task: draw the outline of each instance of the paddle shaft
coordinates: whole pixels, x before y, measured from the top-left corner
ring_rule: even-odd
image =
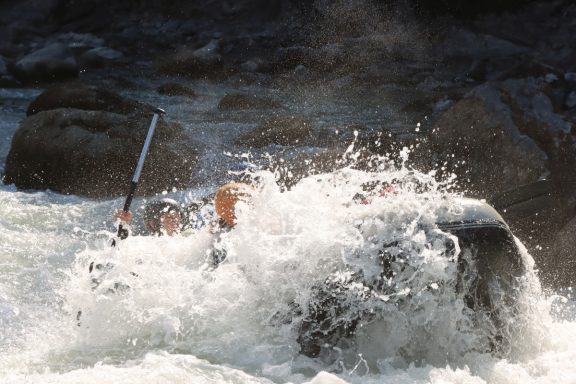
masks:
[[[123,211],[128,212],[138,184],[139,179],[151,142],[160,115],[165,114],[164,110],[157,108],[154,113],[139,159],[131,182],[129,191],[124,204]],[[128,231],[120,224],[118,228],[118,232],[117,236],[121,239],[124,239],[128,237]],[[116,245],[114,241],[112,245]]]

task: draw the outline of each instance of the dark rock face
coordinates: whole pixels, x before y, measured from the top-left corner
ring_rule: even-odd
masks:
[[[281,104],[272,99],[257,96],[253,95],[239,94],[226,94],[221,100],[218,105],[218,109],[223,111],[234,110],[259,109],[264,109],[279,108]]]
[[[14,76],[20,81],[24,83],[46,82],[76,78],[79,72],[77,63],[72,53],[68,50],[67,46],[61,43],[54,43],[31,53],[25,56],[16,62],[13,71]]]
[[[549,259],[542,264],[547,271],[553,271],[548,273],[545,278],[550,281],[546,281],[554,286],[573,287],[576,282],[576,275],[572,272],[576,270],[576,259],[575,255],[576,245],[576,218],[572,218],[554,237],[552,243],[552,248],[550,252]],[[557,267],[562,265],[562,269]]]
[[[464,187],[481,196],[491,196],[503,190],[509,189],[538,180],[548,172],[547,165],[548,156],[535,142],[515,125],[509,110],[502,101],[500,92],[487,84],[476,89],[443,114],[438,119],[427,144],[422,146],[421,150],[429,149],[433,155],[427,153],[420,165],[425,168],[436,169],[440,167],[446,162],[448,172],[454,172]],[[433,163],[428,162],[436,157]]]
[[[558,257],[568,263],[565,251],[558,248],[554,239],[557,232],[576,214],[576,194],[573,187],[576,183],[576,138],[572,133],[574,124],[569,115],[569,107],[566,103],[569,98],[570,84],[554,73],[548,73],[542,77],[512,78],[499,82],[489,82],[476,88],[439,116],[430,135],[419,148],[417,155],[419,167],[426,169],[442,169],[447,174],[453,173],[458,176],[460,187],[470,195],[481,197],[497,197],[504,191],[509,191],[517,199],[498,207],[514,232],[526,245],[540,267],[543,281],[553,283],[569,280],[570,268],[558,272],[550,262]],[[548,179],[546,190],[540,191],[542,184],[532,184],[542,179]]]
[[[97,47],[88,50],[82,53],[78,58],[79,66],[82,68],[98,68],[122,58],[124,56],[121,52],[105,47]]]
[[[442,114],[435,123],[427,144],[422,146],[421,151],[431,150],[436,165],[446,163],[448,171],[455,173],[466,188],[482,196],[492,196],[500,192],[548,177],[560,183],[573,182],[575,177],[573,170],[576,163],[576,141],[572,134],[573,124],[566,112],[567,91],[560,85],[556,85],[555,74],[548,77],[516,79],[487,83],[476,88]]]
[[[257,148],[261,148],[271,144],[284,145],[295,145],[293,146],[305,145],[312,134],[312,125],[308,120],[301,118],[292,116],[290,117],[274,117],[262,123],[252,131],[240,137],[236,142],[238,144]]]
[[[13,137],[12,146],[6,161],[4,183],[14,184],[20,189],[51,189],[61,193],[97,197],[120,196],[126,194],[149,124],[149,119],[136,118],[103,111],[86,111],[74,109],[56,109],[37,113],[25,119]],[[196,152],[189,147],[178,125],[160,121],[142,173],[138,190],[142,195],[149,195],[174,188],[182,188],[188,186]]]
[[[114,112],[112,113],[127,114],[132,113],[143,114],[147,112],[151,115],[154,108],[148,105],[138,102],[126,99],[115,93],[100,87],[81,83],[66,83],[48,89],[37,97],[29,106],[27,112],[28,116],[44,111],[61,108],[70,108],[86,110]]]

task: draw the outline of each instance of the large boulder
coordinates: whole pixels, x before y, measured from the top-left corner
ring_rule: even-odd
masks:
[[[98,47],[87,50],[79,55],[78,60],[80,68],[98,68],[110,63],[114,62],[120,59],[124,56],[122,52],[106,47]]]
[[[111,91],[97,86],[79,83],[67,83],[49,88],[32,101],[28,108],[27,113],[28,117],[39,112],[61,108],[70,108],[86,110],[97,110],[123,114],[136,113],[142,114],[148,112],[150,116],[153,109],[151,106],[135,101],[127,99]]]
[[[260,148],[270,145],[299,146],[306,145],[311,138],[313,132],[311,122],[303,118],[292,116],[277,116],[269,119],[260,124],[253,130],[243,135],[236,140],[237,144],[251,147]]]
[[[20,81],[24,83],[28,83],[47,82],[64,80],[78,77],[79,70],[76,60],[65,44],[61,43],[54,43],[27,55],[18,60],[14,66],[13,71],[13,75]]]
[[[64,108],[36,113],[23,121],[13,137],[11,148],[6,161],[4,184],[14,184],[20,189],[50,189],[61,193],[97,197],[120,196],[126,194],[131,179],[150,123],[149,119],[102,111],[88,111]],[[138,190],[139,194],[149,195],[174,188],[188,187],[195,160],[196,152],[191,148],[179,125],[160,120],[141,175]]]
[[[553,271],[543,276],[545,282],[554,286],[573,287],[576,282],[576,216],[564,226],[552,239],[552,246],[547,259],[544,263],[545,270]]]
[[[193,49],[186,47],[182,48],[172,55],[165,56],[158,62],[158,70],[163,74],[189,77],[190,78],[207,78],[220,76],[225,72],[222,60],[222,56],[218,53],[219,45],[217,41],[213,40],[204,47],[197,49]]]
[[[437,120],[427,141],[420,148],[416,156],[420,167],[431,169],[445,169],[447,173],[456,173],[461,187],[476,196],[485,198],[506,190],[535,181],[549,172],[547,166],[548,156],[531,137],[524,133],[515,123],[510,108],[503,100],[502,91],[488,83],[475,89],[445,112]]]
[[[476,88],[442,114],[436,122],[430,135],[418,149],[415,160],[420,168],[436,169],[445,175],[456,174],[460,188],[470,195],[490,199],[498,198],[504,192],[515,198],[497,207],[514,232],[526,245],[541,269],[543,275],[552,276],[555,268],[549,261],[555,245],[553,241],[555,235],[576,211],[576,193],[573,186],[576,181],[576,138],[573,130],[574,124],[558,102],[554,101],[555,85],[555,77],[551,75],[540,78],[510,79],[500,82],[487,83]],[[545,178],[549,180],[546,190],[542,192],[537,181]]]

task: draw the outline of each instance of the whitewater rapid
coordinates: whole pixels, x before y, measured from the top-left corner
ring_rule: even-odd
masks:
[[[227,261],[213,271],[207,264],[207,252],[216,243],[207,226],[188,236],[162,237],[131,236],[116,247],[109,246],[114,232],[111,213],[123,204],[121,199],[98,201],[48,192],[23,193],[10,186],[0,186],[0,383],[250,383],[576,383],[576,311],[569,291],[542,293],[535,272],[530,271],[510,349],[502,356],[480,350],[484,330],[466,324],[462,305],[451,289],[437,288],[440,280],[448,285],[458,271],[442,255],[445,234],[425,235],[413,223],[433,223],[438,207],[453,198],[433,177],[403,168],[385,167],[371,173],[345,169],[334,173],[307,177],[289,191],[280,190],[270,172],[259,172],[257,192],[250,203],[239,205],[237,228],[221,237],[215,245],[228,249]],[[414,244],[432,243],[417,259],[423,268],[412,285],[415,303],[402,314],[399,310],[359,331],[353,347],[333,362],[300,355],[293,304],[304,306],[318,280],[349,264],[360,263],[366,271],[372,267],[356,256],[374,248],[365,235],[370,227],[380,239],[400,231]],[[354,203],[353,198],[364,184],[376,181],[397,182],[398,190],[367,205]],[[95,290],[87,267],[92,261],[113,263],[114,268]],[[187,204],[199,198],[206,191],[190,189],[169,195]],[[111,294],[106,290],[119,281],[130,286],[125,292]],[[134,204],[137,217],[145,200],[137,199]]]

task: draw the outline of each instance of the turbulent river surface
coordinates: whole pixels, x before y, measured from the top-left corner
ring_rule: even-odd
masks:
[[[258,184],[251,202],[238,207],[238,227],[216,239],[205,226],[186,236],[166,237],[132,236],[112,248],[109,243],[114,234],[112,211],[122,206],[123,199],[95,200],[50,192],[19,192],[12,186],[0,185],[0,383],[368,383],[576,383],[576,310],[569,291],[543,292],[527,251],[522,256],[531,269],[526,275],[522,294],[517,299],[517,314],[511,321],[507,349],[498,353],[485,352],[486,332],[481,322],[471,322],[462,300],[453,288],[459,271],[445,255],[445,239],[451,236],[441,231],[423,232],[422,225],[434,223],[439,206],[449,206],[454,196],[432,177],[382,159],[380,167],[369,173],[348,169],[305,178],[287,192],[279,189],[272,172],[256,171]],[[299,353],[297,325],[302,314],[293,307],[305,308],[317,283],[355,263],[368,275],[375,266],[360,256],[374,254],[375,246],[396,236],[411,245],[412,274],[399,283],[395,296],[383,297],[374,309],[386,314],[357,331],[348,350],[338,349],[330,360],[309,358]],[[182,122],[196,140],[209,150],[201,154],[200,165],[209,171],[199,187],[181,191],[167,191],[167,195],[188,204],[211,192],[226,178],[226,169],[241,161],[259,159],[232,145],[232,137],[249,129],[254,117],[247,113],[224,115],[214,108],[227,87],[198,83],[199,99],[191,103],[134,90],[123,93],[166,108],[170,117]],[[394,120],[382,107],[354,108],[334,101],[307,103],[298,98],[262,88],[320,125]],[[26,105],[40,90],[0,90],[3,101],[0,125],[0,168],[2,172],[12,135],[25,114]],[[354,196],[366,185],[377,182],[396,185],[395,192],[366,204],[355,203]],[[88,269],[92,261],[115,265],[95,289]],[[206,255],[214,246],[227,248],[227,261],[212,271]],[[133,205],[137,216],[146,200],[138,197]],[[355,148],[344,146],[342,156],[353,156]],[[130,287],[109,292],[118,281]]]

